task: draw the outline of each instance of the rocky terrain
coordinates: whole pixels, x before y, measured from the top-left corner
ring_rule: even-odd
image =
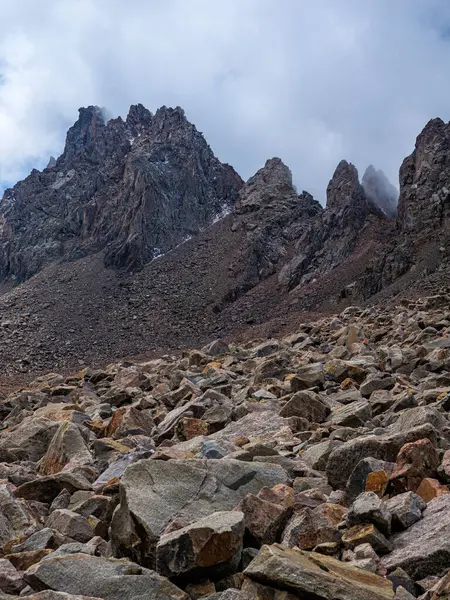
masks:
[[[67,376],[53,372],[4,397],[0,404],[2,427],[0,434],[0,592],[5,600],[21,596],[40,600],[173,598],[223,600],[269,599],[360,600],[433,600],[449,598],[450,540],[450,295],[444,293],[415,300],[405,298],[394,307],[350,305],[339,314],[303,323],[287,336],[228,344],[218,338],[200,349],[143,361],[121,361],[99,369],[87,368]]]

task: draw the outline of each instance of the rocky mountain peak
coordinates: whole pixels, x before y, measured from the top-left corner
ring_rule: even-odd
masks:
[[[137,104],[130,107],[126,120],[126,124],[130,131],[133,136],[141,133],[142,131],[147,129],[150,125],[152,118],[152,113],[141,104]]]
[[[450,192],[448,184],[450,176],[450,124],[445,124],[440,118],[430,120],[417,138],[415,148],[412,154],[404,160],[400,170],[400,194],[398,212],[399,227],[401,231],[412,231],[416,232],[434,230],[442,226],[444,222],[450,215]]]
[[[363,220],[367,214],[367,199],[363,188],[359,181],[358,172],[354,165],[344,160],[342,160],[338,165],[331,180],[330,181],[327,188],[327,197],[326,210],[329,212],[338,213],[343,210],[350,211],[352,215],[356,216]]]
[[[64,154],[67,159],[71,159],[85,152],[91,145],[95,144],[95,140],[102,135],[106,126],[105,121],[104,114],[99,106],[91,106],[87,107],[83,107],[79,109],[79,118],[68,131],[66,139]]]
[[[0,281],[8,278],[23,281],[51,262],[78,258],[100,252],[104,253],[105,265],[121,268],[137,269],[194,235],[234,207],[242,181],[234,170],[217,159],[201,133],[187,120],[183,109],[162,107],[153,115],[142,105],[131,106],[126,122],[120,116],[105,123],[104,112],[97,105],[79,109],[79,118],[68,131],[64,153],[57,159],[55,167],[33,172],[23,181],[16,184],[5,202],[0,205],[0,220],[3,224],[0,234]],[[140,136],[139,143],[134,143],[134,136]]]
[[[292,182],[292,174],[290,169],[284,164],[280,158],[275,157],[267,160],[264,166],[258,170],[256,174],[251,177],[242,188],[239,195],[238,208],[238,212],[252,212],[275,201],[279,202],[285,197],[291,197],[297,194]]]
[[[377,208],[381,209],[384,214],[389,218],[394,218],[397,211],[398,191],[390,182],[382,170],[376,170],[374,166],[370,165],[365,172],[361,183],[366,195],[368,202]]]

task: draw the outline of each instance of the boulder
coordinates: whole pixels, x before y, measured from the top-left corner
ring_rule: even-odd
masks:
[[[156,548],[156,568],[158,572],[170,578],[183,579],[187,577],[194,578],[206,578],[219,579],[233,573],[237,569],[241,556],[245,526],[243,513],[239,511],[216,512],[186,527],[164,535],[160,539]]]
[[[296,392],[287,402],[280,411],[280,416],[285,417],[297,416],[305,419],[310,422],[315,422],[320,423],[324,422],[330,413],[330,409],[322,400],[318,394],[310,390]]]
[[[37,591],[49,589],[56,590],[70,594],[88,596],[110,600],[140,600],[147,597],[152,597],[159,600],[189,600],[185,593],[165,578],[153,571],[141,567],[129,561],[110,559],[77,553],[54,558],[50,557],[31,567],[25,572],[24,577],[33,590]]]
[[[277,544],[270,546],[263,546],[258,555],[249,565],[244,572],[245,576],[256,582],[281,590],[289,590],[294,597],[314,598],[318,600],[386,600],[393,600],[394,594],[391,582],[377,575],[363,571],[349,564],[321,554],[286,548]]]
[[[391,530],[391,521],[392,517],[384,502],[373,492],[362,492],[356,499],[350,507],[348,511],[347,522],[349,526],[366,523],[373,523],[383,533],[389,535]]]
[[[426,424],[401,433],[377,435],[369,435],[350,440],[334,450],[329,457],[326,470],[329,482],[334,488],[343,488],[345,485],[349,476],[355,467],[362,459],[370,457],[392,462],[395,460],[400,449],[405,443],[411,442],[426,437],[430,437],[435,441],[437,436],[436,432],[431,425]]]
[[[390,540],[393,546],[393,551],[383,559],[383,565],[390,571],[400,567],[416,580],[431,575],[439,575],[447,569],[450,562],[450,494],[446,494],[432,501],[423,512],[423,518],[414,523],[404,531],[392,536]]]
[[[282,531],[292,511],[291,506],[284,506],[281,504],[267,501],[258,496],[252,494],[248,494],[241,501],[236,509],[244,514],[247,544],[258,547],[265,544],[271,544],[278,541],[281,536]]]
[[[395,496],[386,501],[386,507],[392,516],[392,523],[393,529],[401,530],[406,529],[414,523],[422,518],[422,512],[426,507],[426,502],[418,495],[412,492],[406,492]]]
[[[121,484],[120,504],[114,513],[111,528],[111,538],[113,551],[116,556],[130,556],[139,562],[151,565],[155,565],[155,550],[157,540],[175,516],[183,525],[188,525],[215,512],[233,510],[248,493],[256,494],[265,486],[272,487],[279,483],[288,483],[288,477],[284,469],[277,465],[254,462],[247,462],[224,458],[207,460],[203,459],[162,461],[142,460],[129,466],[122,477]]]
[[[81,515],[67,509],[60,509],[52,512],[46,522],[46,527],[49,528],[54,529],[63,535],[80,542],[86,542],[95,536],[94,531],[87,518]]]
[[[39,472],[44,475],[52,475],[59,472],[65,467],[69,469],[74,466],[92,463],[93,459],[84,439],[80,432],[79,427],[68,421],[63,421],[59,426],[53,437],[45,454],[39,464]]]

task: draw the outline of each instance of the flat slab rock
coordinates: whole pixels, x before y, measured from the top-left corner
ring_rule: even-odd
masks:
[[[181,590],[165,578],[153,571],[146,569],[126,560],[110,559],[82,554],[73,554],[46,559],[29,568],[24,574],[24,578],[35,591],[50,589],[65,592],[69,594],[94,597],[106,600],[141,600],[145,598],[153,598],[157,600],[188,600],[188,596]]]
[[[296,595],[300,598],[313,598],[317,600],[392,600],[394,596],[392,583],[387,579],[327,556],[313,552],[308,552],[287,548],[278,544],[263,546],[258,555],[249,565],[243,574],[255,581],[279,589],[288,591]]]
[[[115,556],[129,556],[140,562],[146,557],[145,564],[153,566],[155,544],[169,523],[175,520],[185,526],[194,522],[215,512],[233,510],[248,493],[256,494],[264,487],[273,487],[278,484],[287,484],[290,478],[282,467],[270,463],[248,462],[225,458],[223,459],[195,459],[162,461],[142,460],[130,465],[126,470],[121,481],[121,502],[113,518],[111,539]],[[143,554],[142,549],[135,553],[140,546],[143,536],[148,547]],[[139,530],[134,534],[134,523],[139,523]]]
[[[390,571],[400,567],[406,571],[413,579],[417,580],[432,575],[439,575],[449,568],[450,560],[450,493],[441,496],[429,503],[423,514],[423,518],[412,525],[404,531],[391,537],[390,540],[394,547],[393,551],[382,559],[383,565]]]

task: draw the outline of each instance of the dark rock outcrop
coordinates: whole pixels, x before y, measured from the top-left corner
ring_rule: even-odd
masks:
[[[376,170],[371,164],[366,170],[362,179],[361,183],[369,203],[375,207],[381,209],[384,214],[389,218],[393,218],[396,216],[398,199],[398,191],[389,181],[382,170]]]
[[[98,107],[82,108],[76,123],[69,129],[63,154],[41,172],[35,170],[24,180],[5,192],[0,205],[0,280],[24,281],[50,263],[62,260],[72,260],[104,250],[105,265],[135,270],[198,232],[234,206],[242,181],[232,168],[219,162],[199,131],[188,122],[182,109],[160,108],[153,117],[142,105],[132,106],[125,122],[119,117],[105,122],[103,111]]]

